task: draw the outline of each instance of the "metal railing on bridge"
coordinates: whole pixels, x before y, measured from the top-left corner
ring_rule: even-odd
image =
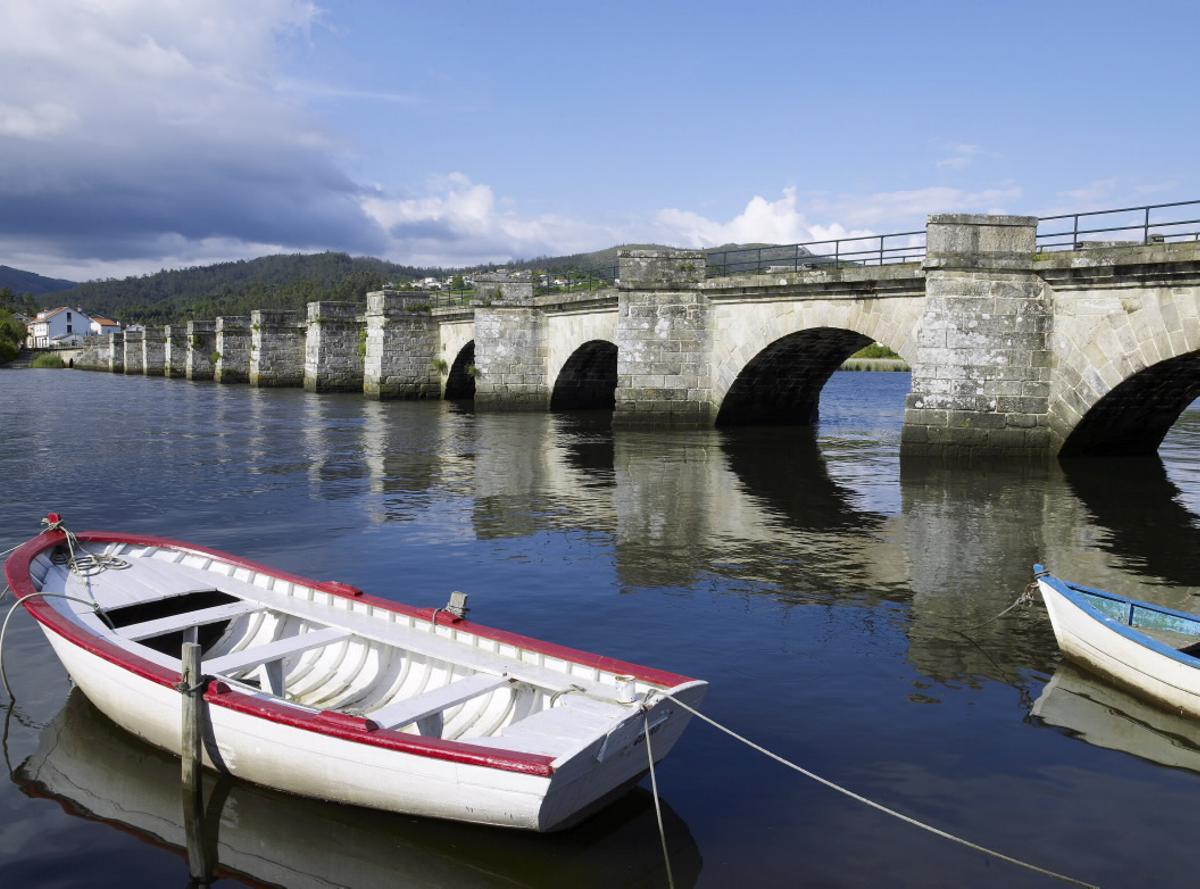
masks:
[[[1128,244],[1165,243],[1200,239],[1200,201],[1182,201],[1169,203],[1041,217],[1036,242],[1040,251],[1067,251]],[[1055,230],[1043,231],[1043,225]]]
[[[772,245],[707,251],[707,273],[709,277],[732,275],[762,271],[797,271],[818,268],[852,266],[873,266],[920,261],[925,255],[925,231],[915,231],[812,241],[788,245]]]
[[[852,266],[878,266],[893,263],[919,262],[926,257],[926,243],[924,230],[814,241],[785,245],[773,245],[706,251],[708,277],[772,271],[794,271]],[[1200,240],[1200,201],[1176,202],[1040,217],[1036,243],[1039,251],[1066,251],[1127,244],[1145,244]]]
[[[792,271],[859,266],[864,267],[919,262],[926,257],[926,231],[921,230],[810,241],[794,244],[705,250],[708,277],[765,272]],[[1200,241],[1200,199],[1040,217],[1036,240],[1038,252],[1067,251],[1128,244],[1170,243],[1186,240]],[[614,263],[525,270],[536,295],[577,293],[613,287],[620,271]],[[470,284],[458,289],[420,291],[430,308],[471,307],[487,302]]]

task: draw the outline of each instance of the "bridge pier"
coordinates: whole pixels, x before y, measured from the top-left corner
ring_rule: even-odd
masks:
[[[253,310],[250,317],[249,383],[256,387],[303,387],[304,376],[306,326],[297,312]]]
[[[163,376],[170,378],[178,378],[186,376],[187,352],[187,336],[186,325],[175,324],[164,326],[163,331],[164,342],[163,353]]]
[[[164,329],[160,327],[146,327],[143,336],[142,366],[144,375],[149,376],[164,376]]]
[[[617,343],[618,351],[617,382],[613,423],[618,426],[665,424],[693,426],[710,426],[715,416],[712,400],[708,329],[709,311],[707,297],[696,287],[705,279],[706,261],[703,252],[678,250],[625,250],[619,256]]]
[[[362,391],[363,383],[365,325],[353,303],[345,302],[323,301],[308,303],[304,375],[304,388],[311,392]]]
[[[143,371],[143,351],[144,331],[125,331],[124,338],[123,371],[124,375],[141,375]]]
[[[545,315],[540,309],[527,303],[476,307],[475,316],[475,405],[478,410],[545,410],[549,408],[551,390],[548,384],[546,365],[548,353],[545,332]]]
[[[214,363],[213,377],[216,382],[225,383],[244,383],[249,381],[250,330],[248,317],[243,316],[220,316],[216,319],[215,332],[215,345],[216,359]]]
[[[363,392],[367,397],[379,399],[439,399],[442,393],[441,366],[437,364],[440,341],[438,327],[429,310],[427,294],[378,291],[367,294],[366,327]]]
[[[186,329],[187,341],[187,354],[185,366],[185,375],[188,380],[213,380],[213,354],[216,348],[215,321],[188,321]]]
[[[124,333],[113,333],[106,336],[100,352],[101,369],[114,373],[122,373],[124,366]]]
[[[1050,392],[1050,337],[1053,308],[1050,290],[1033,270],[1037,217],[949,214],[932,216],[928,221],[925,269],[925,310],[918,327],[916,357],[902,435],[902,453],[906,456],[1044,456],[1049,449],[1048,404]]]

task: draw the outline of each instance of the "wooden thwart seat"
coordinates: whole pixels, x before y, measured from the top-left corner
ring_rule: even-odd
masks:
[[[264,645],[252,647],[212,659],[204,661],[202,667],[205,674],[218,675],[233,673],[280,660],[285,657],[328,645],[346,639],[352,635],[350,631],[334,627],[330,627],[287,637]]]
[[[117,634],[123,638],[134,641],[150,638],[181,630],[186,630],[230,619],[260,609],[260,605],[254,602],[238,601],[196,610],[161,618],[128,625],[117,629]]]
[[[421,735],[441,736],[442,728],[442,715],[445,710],[479,696],[491,692],[512,682],[507,675],[475,674],[457,680],[447,685],[389,705],[364,715],[382,728],[399,728],[416,722]]]

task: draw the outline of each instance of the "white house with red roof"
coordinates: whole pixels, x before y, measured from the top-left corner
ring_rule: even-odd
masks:
[[[64,306],[39,312],[27,325],[28,333],[26,343],[29,348],[46,348],[56,346],[78,345],[85,338],[93,334],[91,327],[93,319],[78,309]]]
[[[90,335],[103,335],[111,333],[120,332],[122,328],[119,322],[103,316],[91,314]]]

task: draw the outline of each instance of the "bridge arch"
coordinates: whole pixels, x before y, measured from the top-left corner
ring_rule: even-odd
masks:
[[[911,367],[915,362],[916,330],[924,308],[924,300],[923,299],[820,300],[749,307],[743,304],[736,308],[743,313],[751,307],[759,318],[720,317],[725,306],[715,312],[713,355],[714,363],[713,396],[718,425],[772,424],[795,425],[809,424],[815,419],[821,390],[832,374],[852,353],[872,342],[881,342],[896,351]]]
[[[475,395],[475,343],[473,339],[462,346],[449,368],[444,388],[443,400],[473,400]]]
[[[1148,294],[1140,298],[1111,296],[1111,311],[1101,314],[1077,314],[1056,318],[1054,351],[1056,362],[1049,407],[1050,432],[1060,456],[1153,454],[1182,412],[1200,395],[1200,291],[1192,288]]]
[[[550,400],[550,410],[595,409],[613,409],[615,405],[615,393],[617,382],[617,345],[606,340],[591,340],[579,346],[565,361],[554,382]]]

